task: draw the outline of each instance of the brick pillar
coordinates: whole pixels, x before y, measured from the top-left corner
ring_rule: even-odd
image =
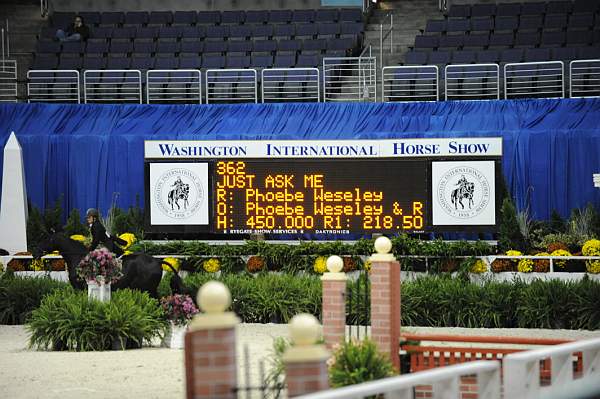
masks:
[[[347,276],[341,271],[343,267],[343,260],[338,256],[330,256],[327,261],[327,267],[329,272],[324,273],[321,279],[322,283],[323,296],[322,300],[323,324],[323,335],[327,348],[331,349],[336,344],[342,343],[345,339],[346,317],[345,307],[346,303],[345,293]]]
[[[205,313],[196,315],[192,321],[185,337],[185,355],[186,393],[187,399],[234,399],[238,396],[235,391],[237,383],[236,342],[235,327],[240,321],[233,312],[224,312],[229,306],[231,302],[230,293],[226,286],[219,282],[211,281],[202,286],[198,294],[198,302],[201,308]]]
[[[399,349],[400,327],[400,265],[390,252],[392,244],[387,237],[380,237],[374,242],[377,253],[369,257],[372,263],[370,279],[371,283],[371,337],[381,352],[388,355],[394,366],[399,372],[400,368]]]
[[[286,379],[288,390],[288,397],[293,397],[328,389],[329,385],[328,370],[326,362],[330,355],[323,345],[316,344],[321,334],[321,327],[316,319],[313,315],[305,314],[300,314],[293,317],[289,324],[290,332],[293,344],[283,355],[283,361],[285,365]]]

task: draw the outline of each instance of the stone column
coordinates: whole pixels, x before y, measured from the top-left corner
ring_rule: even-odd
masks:
[[[370,279],[371,283],[371,337],[381,352],[388,355],[394,366],[399,371],[400,369],[399,348],[400,326],[401,315],[400,310],[400,266],[393,255],[389,253],[392,247],[391,241],[385,237],[379,237],[375,242],[376,253],[370,257],[372,263]]]
[[[293,397],[328,389],[329,385],[328,370],[326,362],[330,355],[325,346],[316,344],[321,334],[321,327],[316,319],[313,315],[305,314],[300,314],[293,317],[289,325],[293,345],[283,354],[283,361],[285,365],[286,379],[288,390],[288,397]]]
[[[185,355],[186,395],[187,399],[233,399],[237,397],[236,390],[237,382],[236,343],[235,327],[240,321],[233,312],[225,312],[231,302],[231,296],[227,287],[220,282],[210,281],[202,286],[198,293],[197,302],[204,313],[196,315],[190,324],[189,330],[185,337]]]
[[[323,296],[322,300],[323,324],[323,334],[326,346],[330,349],[336,344],[342,343],[345,339],[346,317],[345,307],[346,303],[345,292],[346,294],[346,284],[347,278],[344,272],[341,271],[343,267],[343,260],[338,256],[330,256],[327,261],[327,268],[329,272],[324,273],[321,279],[322,283]]]

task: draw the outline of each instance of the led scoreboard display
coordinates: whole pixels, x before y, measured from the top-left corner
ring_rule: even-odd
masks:
[[[347,234],[415,232],[438,230],[489,230],[496,225],[497,191],[495,187],[500,168],[502,138],[455,138],[448,139],[357,140],[321,141],[145,141],[145,156],[147,228],[154,232],[203,232],[221,234],[293,234],[316,233]]]
[[[427,198],[427,161],[379,160],[301,160],[282,161],[254,160],[217,160],[215,166],[215,207],[214,230],[221,233],[249,233],[260,230],[270,233],[299,233],[306,232],[329,233],[410,231],[423,230],[428,222],[425,212],[429,202]]]

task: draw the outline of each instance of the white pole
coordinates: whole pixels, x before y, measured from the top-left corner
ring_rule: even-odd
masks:
[[[4,32],[4,28],[1,28],[1,32],[2,48],[2,69],[4,72],[5,66],[5,51]]]

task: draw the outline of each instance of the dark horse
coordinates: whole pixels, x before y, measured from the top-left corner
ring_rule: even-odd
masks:
[[[110,286],[114,290],[126,288],[137,289],[143,291],[148,292],[150,296],[158,299],[157,289],[162,277],[162,261],[145,254],[131,254],[122,257],[123,269],[123,276],[115,283]],[[39,248],[33,251],[34,258],[40,258],[43,254],[58,250],[65,261],[68,271],[68,275],[70,283],[75,289],[86,289],[87,285],[85,281],[78,277],[76,271],[76,267],[80,262],[88,253],[87,248],[81,243],[71,239],[60,233],[54,233],[50,237],[39,245]]]

